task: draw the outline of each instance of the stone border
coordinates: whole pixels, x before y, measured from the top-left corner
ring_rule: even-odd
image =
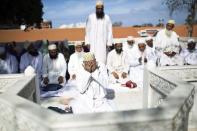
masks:
[[[29,86],[32,87],[32,81],[35,89],[36,83],[35,76],[24,78],[20,78],[15,84],[15,90],[12,86],[5,92],[0,95],[0,117],[0,123],[3,122],[3,124],[0,124],[0,129],[4,129],[18,131],[39,131],[37,130],[46,131],[61,131],[65,130],[74,131],[91,131],[98,130],[107,131],[111,130],[116,131],[123,131],[121,130],[130,131],[168,131],[178,131],[180,129],[184,131],[187,131],[188,123],[188,115],[191,108],[193,104],[187,104],[189,103],[193,103],[194,90],[194,86],[171,78],[167,75],[165,75],[157,70],[153,70],[155,71],[150,71],[150,74],[157,79],[157,82],[152,81],[154,86],[159,90],[166,95],[165,100],[161,102],[157,108],[153,108],[140,110],[133,110],[112,112],[96,113],[91,114],[69,115],[61,115],[52,111],[46,109],[32,102],[31,103],[32,99],[28,100],[30,98],[26,95],[24,95],[26,88],[29,90]],[[165,90],[170,89],[171,91]]]

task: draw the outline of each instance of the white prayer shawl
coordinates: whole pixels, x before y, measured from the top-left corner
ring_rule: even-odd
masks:
[[[78,71],[79,70],[80,70],[84,67],[82,66],[83,62],[83,56],[84,52],[79,53],[77,52],[76,52],[70,56],[70,59],[68,65],[68,71],[70,75],[71,76],[75,74],[75,76]]]
[[[90,52],[93,52],[95,55],[95,57],[98,62],[103,62],[101,63],[106,64],[107,51],[106,47],[107,45],[110,46],[112,45],[112,24],[109,16],[107,15],[105,15],[104,19],[97,19],[95,13],[94,13],[90,15],[89,16],[86,23],[86,31],[85,42],[86,44],[90,44]]]
[[[121,54],[117,54],[114,48],[112,51],[108,53],[107,62],[107,70],[108,68],[110,78],[112,77],[111,81],[112,80],[113,82],[113,78],[114,78],[112,74],[110,73],[115,72],[119,75],[119,78],[121,78],[121,75],[123,72],[128,73],[128,69],[127,60],[126,54],[123,50]]]
[[[49,85],[51,83],[56,84],[60,83],[58,81],[58,77],[61,76],[64,78],[64,83],[61,85],[64,85],[66,80],[65,79],[66,72],[67,66],[65,59],[62,53],[58,53],[58,55],[57,59],[51,59],[49,55],[50,54],[46,54],[44,57],[43,62],[43,77],[48,77],[49,81]]]
[[[197,49],[195,49],[195,50],[191,52],[187,49],[185,49],[181,51],[180,56],[184,59],[184,63],[187,64],[193,65],[197,65]]]
[[[105,97],[106,95],[106,89],[108,85],[108,80],[107,71],[104,65],[102,64],[100,64],[98,69],[97,69],[92,73],[90,73],[83,69],[78,72],[76,80],[77,80],[77,87],[80,93],[81,93],[81,98],[82,96],[81,102],[85,104],[87,109],[87,112],[94,112],[109,111],[110,109],[109,105],[105,102],[107,102]]]
[[[37,74],[39,79],[41,80],[42,70],[43,57],[41,53],[39,51],[39,55],[37,56],[33,56],[27,52],[21,56],[20,65],[20,72],[24,72],[27,67],[30,66],[31,66],[35,69],[36,73]]]
[[[140,52],[137,46],[134,51],[132,53],[128,59],[128,64],[130,68],[129,71],[129,76],[131,80],[137,83],[137,86],[142,88],[143,86],[143,78],[144,66],[146,65],[147,68],[151,68],[155,67],[155,57],[154,53],[153,53],[146,47],[145,51],[143,52],[145,53]],[[145,58],[145,57],[147,58],[147,62],[146,64],[142,62],[142,64],[140,64],[139,59],[140,57]]]
[[[18,73],[18,62],[15,56],[12,55],[8,53],[6,55],[6,59],[4,60],[0,59],[0,74],[7,74]]]

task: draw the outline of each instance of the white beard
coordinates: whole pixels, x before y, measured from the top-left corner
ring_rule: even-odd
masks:
[[[133,48],[133,45],[128,45],[129,50],[130,49]]]
[[[76,52],[76,53],[78,57],[78,58],[82,58],[83,56],[83,52]]]
[[[165,33],[168,37],[171,37],[172,33],[172,30],[167,30],[166,28]]]

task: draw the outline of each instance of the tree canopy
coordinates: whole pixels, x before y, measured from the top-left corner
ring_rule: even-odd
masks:
[[[3,25],[7,25],[11,26],[15,25],[15,26],[19,25],[23,23],[28,25],[32,25],[36,24],[39,25],[42,20],[43,10],[42,12],[43,6],[41,0],[1,0],[0,3],[0,24]]]
[[[173,16],[171,15],[175,12],[173,11],[185,9],[188,11],[188,15],[186,19],[185,19],[186,21],[187,26],[188,24],[188,35],[191,36],[192,36],[193,30],[193,26],[196,22],[195,18],[197,14],[196,15],[197,11],[197,0],[164,0],[164,2],[167,6],[170,12],[170,16]]]

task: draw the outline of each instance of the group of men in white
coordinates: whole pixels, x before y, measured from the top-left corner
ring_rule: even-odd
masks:
[[[132,81],[134,85],[136,83],[139,88],[143,88],[143,74],[144,68],[153,68],[157,66],[193,65],[197,65],[197,55],[196,42],[192,39],[188,40],[187,48],[182,49],[179,42],[179,37],[172,29],[174,28],[175,24],[174,20],[169,20],[166,25],[165,29],[159,31],[155,39],[151,37],[143,38],[135,38],[129,35],[126,43],[119,40],[113,42],[112,27],[110,17],[104,13],[104,3],[100,0],[96,2],[96,13],[91,14],[88,18],[86,28],[85,44],[89,47],[90,51],[85,53],[83,50],[83,46],[81,42],[75,42],[75,52],[70,57],[68,68],[63,54],[58,52],[57,45],[53,44],[48,45],[48,53],[44,56],[39,52],[33,42],[25,45],[27,52],[21,56],[20,64],[12,54],[7,53],[5,47],[1,46],[0,49],[0,73],[3,74],[17,73],[17,69],[19,64],[21,74],[30,70],[34,70],[40,82],[40,87],[45,91],[49,91],[61,89],[62,87],[66,85],[66,71],[69,71],[71,81],[76,81],[76,86],[81,95],[85,97],[87,112],[93,112],[108,111],[113,110],[107,105],[106,90],[110,84],[124,84],[128,81]],[[114,42],[114,49],[108,52],[110,45],[111,47]]]

